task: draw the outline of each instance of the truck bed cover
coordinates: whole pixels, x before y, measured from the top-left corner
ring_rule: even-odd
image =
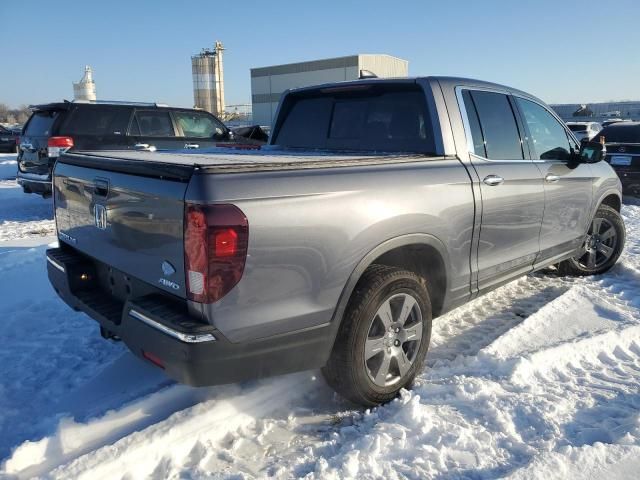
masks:
[[[193,153],[186,151],[94,151],[74,152],[61,157],[60,162],[76,165],[142,175],[159,176],[176,180],[187,180],[195,169],[221,173],[236,173],[254,171],[288,170],[320,168],[328,168],[340,166],[354,166],[384,163],[402,163],[424,161],[426,156],[422,154],[377,153],[339,154],[318,151],[298,152],[270,149],[247,151],[217,148]],[[427,157],[432,159],[443,157]]]

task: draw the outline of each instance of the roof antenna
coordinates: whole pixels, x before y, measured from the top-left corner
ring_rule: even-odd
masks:
[[[378,77],[376,74],[369,70],[361,69],[359,75],[359,79],[378,78]]]

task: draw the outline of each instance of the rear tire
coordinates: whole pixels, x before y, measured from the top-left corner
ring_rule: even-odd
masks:
[[[346,310],[329,360],[322,372],[329,385],[341,395],[355,403],[369,407],[392,400],[402,388],[409,388],[423,367],[430,340],[432,318],[431,301],[424,281],[414,273],[396,268],[379,265],[373,265],[366,270],[355,289]]]
[[[598,275],[606,272],[614,266],[623,250],[626,236],[625,226],[620,214],[614,209],[605,205],[601,205],[596,212],[588,233],[578,255],[559,264],[557,269],[561,275],[580,276]]]

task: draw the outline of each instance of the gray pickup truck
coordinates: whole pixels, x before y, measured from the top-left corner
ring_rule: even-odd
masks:
[[[60,157],[55,167],[53,186],[59,247],[47,251],[49,279],[64,302],[98,320],[104,337],[124,340],[132,352],[157,366],[178,381],[198,387],[321,367],[328,383],[347,399],[368,406],[390,400],[422,370],[429,343],[432,319],[524,274],[555,264],[562,274],[587,275],[605,272],[617,262],[626,237],[621,215],[621,185],[615,173],[603,159],[603,143],[580,143],[550,108],[533,96],[508,87],[468,79],[431,77],[409,79],[370,79],[292,90],[283,94],[269,146],[260,151],[189,153],[129,152],[76,152]]]

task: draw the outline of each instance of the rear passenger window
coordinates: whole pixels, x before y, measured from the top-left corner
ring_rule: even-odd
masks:
[[[140,133],[141,136],[164,137],[174,137],[175,134],[172,122],[168,111],[136,111],[135,115]]]
[[[131,114],[132,110],[127,108],[99,107],[88,106],[84,107],[78,107],[74,110],[69,118],[61,128],[61,133],[71,135],[125,135]]]
[[[49,136],[52,134],[51,130],[54,123],[60,113],[58,110],[41,110],[33,113],[26,127],[25,135],[34,136]]]
[[[536,159],[549,160],[568,160],[570,157],[570,146],[567,134],[563,126],[546,109],[534,102],[517,97],[516,101],[524,116],[534,148]]]
[[[513,111],[506,95],[499,93],[480,91],[470,91],[477,113],[486,151],[486,158],[497,160],[519,160],[524,159],[520,136]],[[474,140],[474,145],[479,145],[480,141],[474,137],[479,133],[472,133]],[[483,154],[476,151],[479,156]]]

